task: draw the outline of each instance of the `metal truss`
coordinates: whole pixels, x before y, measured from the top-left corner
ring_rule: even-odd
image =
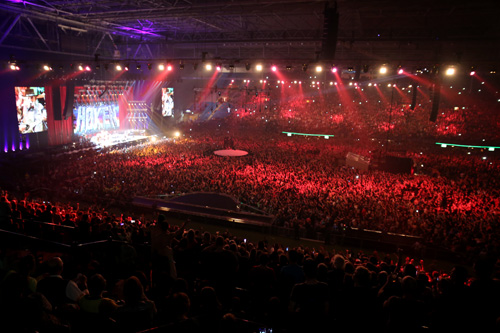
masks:
[[[326,8],[337,5],[339,16],[338,30],[332,40],[336,43],[335,61],[350,61],[364,63],[379,61],[400,61],[416,63],[420,61],[473,61],[494,62],[500,55],[500,25],[496,24],[495,1],[456,2],[451,5],[437,1],[422,0],[401,6],[394,0],[311,0],[161,0],[34,0],[30,1],[5,1],[0,4],[0,49],[7,50],[1,53],[7,55],[20,53],[40,58],[120,60],[165,59],[199,59],[204,52],[209,58],[236,61],[243,59],[262,59],[303,62],[316,60],[325,45]]]

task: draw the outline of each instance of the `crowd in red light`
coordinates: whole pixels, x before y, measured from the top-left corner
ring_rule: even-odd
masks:
[[[89,241],[110,238],[136,244],[155,243],[151,235],[160,224],[151,219],[131,214],[116,216],[103,209],[118,204],[128,205],[134,196],[176,195],[193,192],[217,192],[231,195],[239,201],[273,215],[277,226],[302,229],[314,233],[325,233],[347,227],[421,236],[428,243],[445,247],[475,260],[486,253],[497,259],[499,242],[500,188],[498,155],[484,150],[443,149],[433,144],[436,138],[481,138],[489,141],[498,139],[498,116],[480,103],[457,109],[444,105],[436,123],[429,122],[430,105],[417,106],[414,111],[407,105],[389,105],[385,102],[365,103],[340,101],[338,95],[324,92],[320,97],[285,95],[277,90],[267,95],[248,98],[246,106],[222,120],[214,120],[200,125],[187,124],[182,138],[105,151],[83,150],[75,154],[62,154],[44,161],[44,173],[33,170],[17,181],[17,190],[22,193],[30,189],[52,187],[46,198],[70,202],[87,202],[94,207],[89,209],[66,203],[51,205],[5,193],[0,196],[0,220],[7,229],[19,231],[27,225],[21,221],[31,219],[75,228],[74,240]],[[488,306],[499,290],[491,278],[494,261],[477,261],[476,280],[468,280],[467,272],[459,266],[448,276],[423,267],[423,263],[406,260],[398,253],[400,261],[375,254],[330,253],[323,249],[296,248],[291,251],[281,245],[247,243],[230,235],[205,235],[196,230],[186,231],[171,227],[167,238],[173,249],[159,263],[152,258],[153,273],[170,275],[168,279],[148,285],[148,279],[143,280],[142,306],[148,305],[150,318],[141,323],[145,329],[152,325],[165,325],[166,331],[190,327],[195,331],[201,326],[214,332],[225,332],[222,326],[236,324],[236,318],[250,319],[292,332],[302,329],[321,331],[331,318],[339,329],[365,330],[374,328],[418,330],[424,325],[435,329],[473,327],[491,330],[499,313],[496,308]],[[348,151],[376,159],[385,154],[388,147],[391,153],[413,158],[416,174],[393,174],[376,170],[361,171],[344,165]],[[120,286],[138,268],[147,276],[150,267],[140,267],[149,261],[125,246],[108,269],[86,266],[78,272],[93,280],[96,273],[103,273],[112,284]],[[235,148],[249,151],[248,156],[230,159],[214,155],[212,151],[223,148],[223,137],[233,138]],[[123,289],[107,287],[113,315],[122,329],[125,322],[116,302],[123,298]],[[315,282],[322,295],[320,303],[308,304],[299,284]],[[4,300],[28,301],[28,296],[5,294],[16,280],[14,274],[0,287]],[[282,130],[336,135],[327,140],[322,137],[287,137]],[[248,291],[249,302],[242,306],[233,286]],[[49,273],[40,262],[37,274],[42,280]],[[124,257],[137,264],[129,266],[117,259]],[[172,263],[175,256],[176,264],[162,272],[166,262]],[[297,280],[289,280],[288,270],[294,270]],[[10,313],[6,302],[0,302],[4,313]],[[151,309],[151,299],[156,303],[157,313]],[[119,276],[115,268],[128,268]],[[215,312],[207,311],[208,300]],[[210,316],[217,319],[212,322],[205,321]],[[186,306],[191,299],[194,307]],[[475,315],[466,316],[465,310]],[[386,136],[390,124],[390,137]]]

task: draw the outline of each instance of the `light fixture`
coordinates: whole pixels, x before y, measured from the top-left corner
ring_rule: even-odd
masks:
[[[337,69],[338,70],[336,66],[333,65],[331,69],[332,74],[333,73],[337,73]]]
[[[78,68],[78,70],[83,71],[84,69],[82,65],[79,65]]]
[[[448,76],[451,76],[455,74],[455,68],[453,67],[448,67],[446,70],[445,74]]]
[[[167,71],[172,71],[173,68],[171,64],[168,64],[167,67]]]
[[[115,67],[115,70],[120,71],[122,70],[122,66],[119,64],[118,63]]]
[[[207,64],[206,63],[205,68],[207,71],[211,71],[212,69],[212,65],[211,64]]]
[[[380,67],[379,72],[381,74],[386,74],[387,72],[387,67],[384,65]]]
[[[247,62],[245,65],[245,68],[248,72],[251,68],[251,64]]]
[[[291,65],[287,65],[286,68],[286,70],[290,71],[291,69],[292,71],[292,66]]]
[[[50,71],[53,69],[48,65],[44,65],[43,68],[45,71]]]
[[[165,65],[163,64],[159,64],[158,67],[159,70],[161,71],[165,70]]]
[[[256,67],[256,71],[260,71],[258,72],[262,71],[263,67],[262,64],[257,64]]]
[[[271,68],[272,71],[275,72],[277,71],[277,66],[276,65],[272,65]]]
[[[317,65],[315,68],[315,71],[318,73],[322,72],[323,69],[321,65]]]

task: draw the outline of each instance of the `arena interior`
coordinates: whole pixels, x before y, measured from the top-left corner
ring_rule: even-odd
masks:
[[[473,1],[313,0],[190,0],[103,0],[7,0],[0,3],[0,321],[1,332],[124,332],[283,333],[306,332],[500,332],[500,71],[500,9],[494,0]]]

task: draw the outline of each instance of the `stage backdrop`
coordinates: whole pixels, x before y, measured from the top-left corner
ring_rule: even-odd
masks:
[[[62,145],[63,144],[71,143],[72,138],[73,130],[72,118],[70,117],[64,121],[64,117],[57,117],[63,120],[55,120],[54,112],[53,89],[60,89],[61,106],[61,110],[57,110],[57,112],[63,112],[66,98],[66,86],[59,86],[56,85],[52,86],[45,86],[46,98],[47,117],[48,131],[48,142],[50,146]]]

